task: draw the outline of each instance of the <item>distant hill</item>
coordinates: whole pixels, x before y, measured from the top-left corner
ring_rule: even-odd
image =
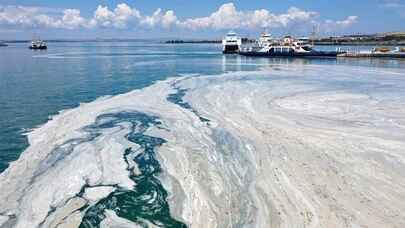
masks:
[[[394,36],[405,37],[405,32],[388,32],[386,33],[381,33],[380,35],[390,36]]]
[[[174,40],[169,40],[164,42],[164,43],[169,44],[175,44],[198,43],[214,43],[218,44],[222,43],[222,40],[214,40],[216,39],[210,40],[182,40],[176,39]],[[242,43],[254,43],[255,41],[254,39],[244,38],[242,38]]]
[[[366,34],[346,35],[342,36],[326,37],[318,38],[314,39],[314,43],[318,45],[389,45],[400,46],[405,45],[405,32],[385,32],[387,33],[370,34]]]

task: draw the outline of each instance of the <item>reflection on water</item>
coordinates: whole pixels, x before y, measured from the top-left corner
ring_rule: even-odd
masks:
[[[242,56],[234,54],[229,54],[231,55],[222,55],[222,70],[223,72],[234,71],[241,71],[242,60]]]
[[[336,63],[343,65],[352,65],[367,66],[378,67],[399,68],[405,68],[405,59],[400,59],[380,58],[338,58]]]

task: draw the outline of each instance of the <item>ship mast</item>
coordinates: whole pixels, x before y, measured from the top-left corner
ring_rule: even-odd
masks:
[[[312,46],[314,46],[314,40],[316,39],[317,29],[317,25],[313,25],[313,27],[312,31],[310,35],[310,38],[312,42]]]

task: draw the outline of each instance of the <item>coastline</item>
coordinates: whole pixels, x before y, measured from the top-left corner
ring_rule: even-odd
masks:
[[[335,42],[331,41],[329,42],[313,41],[314,45],[325,46],[405,46],[405,41],[395,42],[360,42],[357,41],[353,42]],[[223,42],[220,40],[169,40],[164,42],[166,44],[220,44]],[[250,41],[244,41],[243,44],[251,44],[255,42],[255,40],[251,39],[248,40]]]

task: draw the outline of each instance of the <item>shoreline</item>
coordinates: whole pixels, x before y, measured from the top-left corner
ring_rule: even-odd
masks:
[[[391,46],[389,47],[398,46],[405,46],[405,41],[397,42],[396,43],[390,42],[337,42],[319,42],[315,41],[313,45],[324,46]],[[169,40],[164,42],[166,44],[220,44],[223,42],[220,40]],[[243,42],[243,44],[251,44],[256,42],[254,40],[251,40]]]
[[[154,42],[164,44],[222,44],[222,40],[184,40],[178,39],[161,41],[163,40],[145,39],[108,39],[98,40],[94,39],[84,40],[65,40],[52,39],[43,41],[50,43],[90,43],[94,42],[98,43],[119,42],[119,43],[132,42]],[[405,39],[400,41],[366,41],[362,42],[357,41],[353,42],[347,41],[313,41],[314,45],[323,46],[387,46],[391,47],[398,46],[405,46]],[[32,41],[28,40],[8,40],[1,43],[0,42],[0,46],[9,46],[6,44],[15,44],[28,43]],[[242,44],[252,44],[256,42],[256,40],[247,38],[242,38]]]

